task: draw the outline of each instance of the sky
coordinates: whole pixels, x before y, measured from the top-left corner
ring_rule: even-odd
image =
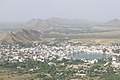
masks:
[[[0,22],[24,22],[33,18],[47,19],[48,18],[55,17],[62,18],[79,19],[86,19],[96,21],[108,21],[112,19],[116,18],[120,19],[120,0],[0,0]]]

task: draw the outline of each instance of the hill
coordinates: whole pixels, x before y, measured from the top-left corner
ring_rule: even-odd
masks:
[[[27,30],[24,29],[20,30],[16,32],[14,32],[14,33],[10,31],[4,34],[3,33],[0,39],[0,41],[5,42],[10,42],[8,43],[17,42],[23,42],[27,43],[25,42],[39,41],[41,40],[42,34],[41,32],[33,30]]]
[[[43,32],[49,30],[50,30],[56,27],[58,25],[52,22],[47,20],[37,19],[33,19],[29,21],[28,20],[25,24],[25,27],[29,29],[35,29]]]
[[[113,20],[106,22],[105,25],[112,26],[120,26],[120,19],[113,19]]]

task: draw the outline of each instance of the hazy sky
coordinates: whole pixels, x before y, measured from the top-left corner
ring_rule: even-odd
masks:
[[[120,18],[120,0],[0,0],[0,22],[23,22],[33,18],[44,18],[56,17],[63,18],[72,18],[85,19],[101,21],[105,21],[110,20],[114,18]]]

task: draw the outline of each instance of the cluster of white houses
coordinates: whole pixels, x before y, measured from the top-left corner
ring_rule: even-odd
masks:
[[[43,63],[45,59],[47,59],[51,60],[55,58],[58,58],[56,59],[60,60],[64,58],[68,58],[68,56],[69,54],[78,53],[78,54],[82,52],[89,53],[87,54],[92,53],[107,54],[118,54],[117,57],[118,55],[119,57],[119,53],[113,53],[113,49],[114,50],[120,49],[120,46],[110,45],[82,45],[78,43],[77,44],[64,42],[60,42],[62,43],[50,44],[35,44],[35,46],[27,47],[20,47],[20,45],[9,45],[9,44],[5,46],[1,44],[0,53],[0,58],[1,60],[5,60],[13,62],[17,61],[22,62],[27,59],[31,59],[39,61],[43,61]],[[115,62],[112,64],[116,64]]]

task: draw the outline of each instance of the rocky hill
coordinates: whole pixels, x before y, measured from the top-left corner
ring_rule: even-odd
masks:
[[[42,32],[53,29],[54,28],[58,25],[57,24],[47,20],[37,19],[33,19],[29,21],[28,21],[25,23],[25,27],[28,29],[36,29]]]
[[[41,40],[42,34],[41,32],[34,30],[27,30],[24,29],[20,30],[16,32],[12,32],[10,31],[1,35],[0,40],[0,41],[5,42],[11,43],[14,42],[23,42],[27,43],[25,42],[39,41]]]

